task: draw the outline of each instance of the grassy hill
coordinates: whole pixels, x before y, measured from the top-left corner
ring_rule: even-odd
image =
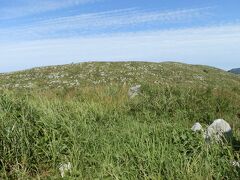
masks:
[[[163,63],[129,62],[100,63],[85,63],[39,68],[18,72],[0,75],[0,143],[0,179],[60,179],[59,164],[71,163],[72,167],[70,172],[66,174],[66,179],[240,179],[240,168],[231,166],[233,160],[240,161],[239,151],[240,129],[240,77],[222,70],[205,66],[197,66],[171,62]],[[199,122],[206,128],[214,119],[222,118],[229,122],[233,130],[234,138],[233,142],[221,144],[205,142],[201,133],[193,133],[190,129],[195,122]],[[141,84],[141,91],[139,95],[132,99],[128,97],[129,86]]]
[[[149,83],[163,85],[169,84],[184,85],[190,85],[207,86],[211,84],[213,86],[234,86],[238,87],[240,85],[239,78],[222,70],[205,66],[197,66],[171,62],[161,63],[133,62],[117,62],[113,63],[95,62],[90,63],[84,63],[38,68],[7,74],[0,74],[0,88],[10,88],[19,89],[26,88],[35,89],[33,88],[42,89],[61,88],[65,87],[69,88],[74,87],[82,87],[100,85],[123,84],[145,83]]]

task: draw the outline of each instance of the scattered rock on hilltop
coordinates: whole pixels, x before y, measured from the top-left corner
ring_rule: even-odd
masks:
[[[0,74],[0,89],[30,89],[32,90],[37,89],[46,90],[53,89],[76,88],[80,88],[92,86],[102,86],[130,84],[151,84],[155,86],[160,86],[164,87],[177,85],[191,87],[197,85],[203,87],[207,87],[210,85],[218,88],[227,87],[225,88],[234,87],[240,87],[240,77],[219,69],[212,67],[169,62],[156,63],[148,62],[87,62],[85,63],[74,64],[69,65],[53,66],[32,69],[11,73]]]
[[[131,98],[132,98],[138,95],[140,92],[141,85],[137,85],[132,87],[131,87],[128,92],[128,96]]]

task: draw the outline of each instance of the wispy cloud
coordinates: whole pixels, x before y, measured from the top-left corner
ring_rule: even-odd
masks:
[[[0,7],[0,19],[9,19],[21,17],[43,12],[61,9],[61,8],[65,8],[82,4],[90,3],[100,1],[102,0],[17,0],[19,1],[12,0],[8,0],[8,3]]]
[[[14,70],[14,65],[17,69],[21,69],[37,66],[68,63],[80,61],[89,61],[94,60],[105,61],[109,60],[113,61],[122,60],[134,60],[157,61],[171,60],[174,61],[183,61],[189,63],[207,64],[223,68],[230,68],[239,65],[240,51],[240,24],[225,25],[200,28],[191,28],[175,30],[155,31],[132,33],[115,34],[104,36],[87,37],[40,40],[36,41],[8,44],[0,44],[0,59],[5,60],[0,62],[0,71],[6,71],[7,67]]]
[[[30,25],[10,28],[0,30],[0,37],[9,37],[8,34],[9,34],[16,39],[22,39],[31,37],[32,39],[37,38],[61,37],[74,36],[93,33],[104,33],[107,29],[108,33],[110,31],[118,30],[125,27],[131,28],[132,27],[142,25],[150,25],[161,26],[162,24],[177,23],[189,21],[195,21],[198,19],[204,18],[209,15],[209,7],[204,8],[186,9],[181,10],[159,12],[161,11],[148,11],[135,8],[123,9],[114,10],[95,13],[91,13],[69,16],[55,18],[48,20],[44,20],[36,22]]]

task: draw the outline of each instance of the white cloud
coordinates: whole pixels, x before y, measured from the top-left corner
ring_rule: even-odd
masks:
[[[86,14],[74,16],[59,18],[54,19],[42,22],[42,25],[61,26],[60,28],[65,25],[65,27],[78,27],[82,28],[97,27],[107,27],[116,25],[117,26],[143,23],[157,21],[163,23],[167,23],[176,21],[180,21],[188,19],[198,18],[203,16],[208,8],[187,9],[174,11],[157,12],[159,11],[152,12],[139,10],[132,8],[130,9],[123,9],[112,11],[103,12],[97,13]]]
[[[55,39],[43,40],[10,44],[0,44],[0,57],[3,61],[0,62],[0,71],[4,71],[46,65],[57,64],[61,64],[73,62],[97,60],[102,61],[133,60],[156,61],[163,61],[167,60],[187,62],[188,63],[207,64],[227,69],[239,65],[240,53],[240,27],[239,23],[234,25],[228,25],[200,28],[194,28],[174,30],[164,31],[154,31],[134,33],[130,33],[114,34],[105,36],[101,36],[64,39]]]
[[[188,9],[161,12],[157,11],[146,11],[134,8],[100,12],[96,13],[92,13],[70,16],[56,18],[48,20],[44,20],[25,26],[15,27],[3,29],[0,30],[0,37],[12,37],[14,40],[19,39],[40,38],[59,37],[77,35],[85,34],[91,32],[91,31],[95,33],[99,31],[111,30],[115,30],[124,27],[134,26],[143,24],[145,25],[148,23],[159,24],[164,24],[178,22],[183,22],[196,20],[199,18],[205,18],[209,13],[209,7],[204,8]]]
[[[101,0],[21,0],[17,1],[13,0],[7,0],[9,1],[7,5],[0,7],[0,19],[9,19],[26,16],[38,13],[65,8],[73,6],[82,4],[95,2]]]

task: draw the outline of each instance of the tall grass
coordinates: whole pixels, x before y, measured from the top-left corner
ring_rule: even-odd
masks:
[[[234,136],[239,140],[239,120],[237,116],[240,108],[240,98],[239,89],[216,89],[212,88],[202,89],[182,87],[182,88],[172,86],[163,88],[155,86],[144,85],[140,95],[132,100],[127,98],[127,87],[114,86],[108,87],[87,88],[46,92],[1,92],[0,97],[0,179],[37,179],[60,178],[59,163],[72,162],[72,171],[66,177],[70,179],[92,179],[96,178],[105,179],[238,179],[240,175],[240,170],[230,164],[233,159],[239,160],[239,151],[233,148],[231,144],[205,144],[201,133],[192,133],[190,129],[194,122],[199,121],[206,125],[216,118],[225,118],[234,128]]]

